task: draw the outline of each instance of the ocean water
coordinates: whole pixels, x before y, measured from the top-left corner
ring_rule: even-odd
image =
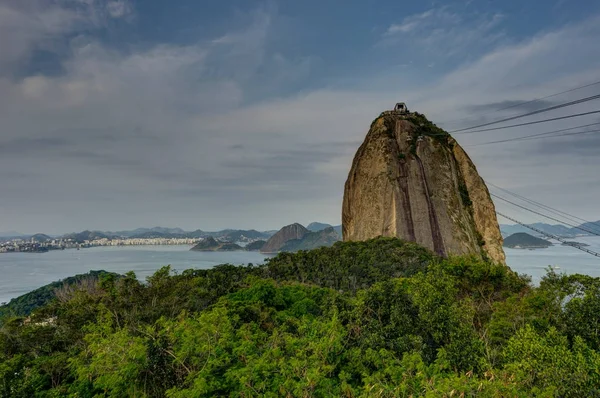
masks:
[[[119,273],[134,271],[139,279],[143,280],[163,266],[171,265],[174,270],[181,271],[192,268],[199,269],[209,269],[216,265],[228,263],[236,265],[259,264],[263,262],[266,256],[257,252],[205,252],[189,251],[191,246],[183,245],[179,246],[141,246],[97,247],[78,250],[71,249],[41,253],[0,253],[0,303],[9,301],[13,298],[55,281],[71,276],[88,272],[92,270],[102,270]]]
[[[532,282],[537,285],[542,277],[546,274],[548,266],[552,266],[557,273],[576,274],[584,274],[596,277],[600,277],[600,257],[596,257],[572,247],[563,246],[556,241],[554,246],[548,248],[531,250],[523,249],[512,249],[504,248],[507,259],[507,264],[515,271],[532,276]],[[593,251],[600,252],[600,236],[594,236],[592,237],[579,237],[567,240],[589,244],[587,248]]]
[[[120,273],[134,271],[138,277],[143,280],[162,266],[171,265],[173,269],[180,271],[191,268],[207,269],[219,264],[229,263],[237,265],[256,264],[262,263],[266,256],[256,252],[191,252],[188,246],[130,246],[126,247],[100,247],[77,250],[52,251],[47,253],[0,253],[0,304],[47,284],[73,275],[85,273],[91,270],[103,270]],[[546,273],[548,266],[555,266],[555,271],[569,274],[580,273],[600,277],[600,259],[573,248],[558,244],[550,248],[533,250],[513,249],[505,249],[508,265],[515,271],[532,276],[532,280],[536,285]],[[589,249],[600,252],[600,237],[582,237],[573,240],[590,244]]]

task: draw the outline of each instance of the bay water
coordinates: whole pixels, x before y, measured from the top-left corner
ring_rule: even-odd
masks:
[[[133,271],[141,281],[163,266],[168,265],[180,272],[186,269],[208,269],[220,264],[248,265],[248,263],[259,264],[263,262],[266,256],[257,252],[189,252],[190,246],[139,246],[97,247],[78,250],[72,249],[42,253],[0,253],[0,304],[52,282],[71,276],[88,272],[92,270],[102,270],[119,273]],[[546,273],[548,266],[552,266],[556,272],[569,274],[580,273],[600,278],[600,259],[571,247],[563,246],[558,243],[550,248],[530,250],[505,248],[508,265],[515,271],[532,276],[533,283],[537,284]],[[579,237],[574,240],[588,244],[589,249],[600,252],[600,237]]]

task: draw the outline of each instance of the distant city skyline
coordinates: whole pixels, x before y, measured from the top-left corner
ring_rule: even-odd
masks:
[[[354,155],[377,114],[401,101],[449,131],[600,93],[600,84],[522,106],[510,106],[600,80],[600,3],[593,1],[452,1],[442,4],[384,0],[373,7],[366,3],[337,0],[293,2],[228,0],[210,4],[189,0],[175,2],[115,0],[10,0],[0,3],[0,231],[58,234],[85,230],[115,231],[153,225],[220,230],[228,228],[270,230],[295,222],[340,224],[343,187]],[[599,197],[600,135],[596,133],[485,145],[478,144],[600,122],[597,114],[578,118],[477,134],[455,134],[486,181],[591,221],[600,219]],[[522,120],[528,121],[598,110],[600,101],[596,100]],[[507,204],[496,201],[498,209],[526,222],[546,221]]]

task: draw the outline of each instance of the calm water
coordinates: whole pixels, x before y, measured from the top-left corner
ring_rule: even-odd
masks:
[[[535,284],[539,283],[541,277],[546,274],[546,270],[549,265],[560,268],[554,270],[559,273],[573,274],[577,273],[581,274],[585,274],[596,277],[600,277],[600,259],[577,249],[570,247],[562,246],[559,242],[552,247],[544,249],[529,250],[519,249],[511,249],[505,248],[508,265],[514,270],[520,273],[524,273],[532,276],[532,279]],[[587,248],[593,251],[600,252],[600,236],[592,237],[578,237],[570,240],[588,244]]]
[[[121,247],[99,247],[76,250],[72,249],[42,253],[0,253],[0,303],[4,302],[47,284],[73,275],[85,273],[91,270],[104,270],[119,273],[134,271],[139,279],[144,279],[162,266],[171,265],[173,269],[180,271],[191,268],[202,269],[207,269],[219,264],[228,263],[238,265],[245,265],[249,263],[261,264],[266,256],[256,252],[189,252],[190,246],[123,246]]]
[[[190,268],[207,269],[219,264],[228,263],[237,265],[251,263],[258,264],[264,261],[265,256],[256,252],[190,252],[188,246],[141,246],[137,247],[101,247],[78,250],[53,251],[46,253],[0,253],[0,303],[4,302],[54,281],[70,276],[85,273],[91,270],[103,270],[121,273],[133,270],[140,279],[144,279],[162,266],[171,264],[173,269],[181,271]],[[549,265],[560,267],[556,272],[579,273],[600,277],[600,259],[570,247],[556,245],[548,249],[528,250],[505,249],[508,263],[516,272],[532,275],[534,283],[538,283]],[[590,245],[590,249],[600,251],[600,237],[576,238]]]

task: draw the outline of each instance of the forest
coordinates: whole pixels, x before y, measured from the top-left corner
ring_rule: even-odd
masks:
[[[221,265],[209,270],[187,270],[177,274],[167,265],[141,283],[132,272],[122,276],[101,272],[55,288],[53,296],[42,302],[20,303],[21,312],[4,310],[0,323],[0,397],[461,397],[600,397],[600,279],[582,275],[561,275],[550,269],[539,285],[505,267],[471,257],[440,258],[420,246],[393,238],[379,238],[364,242],[338,242],[332,247],[278,255],[260,266]]]

